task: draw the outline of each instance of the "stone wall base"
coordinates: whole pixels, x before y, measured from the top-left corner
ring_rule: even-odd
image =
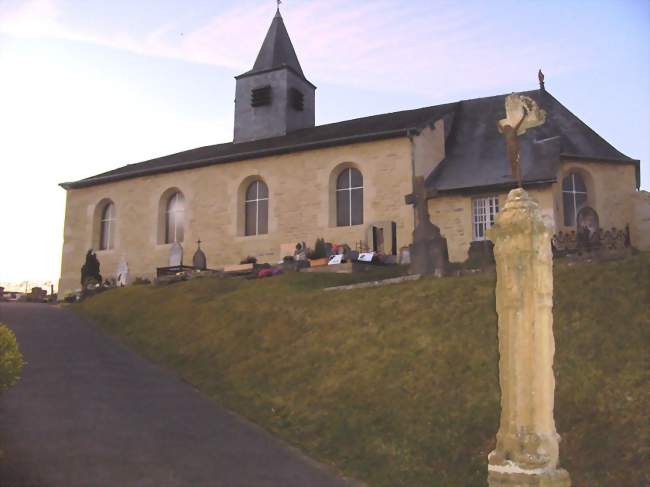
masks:
[[[488,476],[488,483],[489,487],[571,487],[571,482],[569,474],[566,470],[559,469],[552,472],[548,472],[540,474],[508,473],[502,472],[489,471]]]

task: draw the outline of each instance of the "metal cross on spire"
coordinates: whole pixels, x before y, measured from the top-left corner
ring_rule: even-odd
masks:
[[[282,0],[277,0],[277,5],[278,11],[282,2]]]

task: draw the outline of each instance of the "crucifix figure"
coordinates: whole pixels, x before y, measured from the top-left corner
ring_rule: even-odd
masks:
[[[522,187],[522,175],[518,140],[518,136],[523,135],[528,129],[541,125],[545,122],[546,111],[540,109],[537,104],[532,98],[526,96],[513,94],[506,97],[505,108],[506,106],[506,118],[498,121],[497,125],[499,132],[503,134],[506,142],[507,153],[511,168],[513,178],[517,181],[519,187]]]

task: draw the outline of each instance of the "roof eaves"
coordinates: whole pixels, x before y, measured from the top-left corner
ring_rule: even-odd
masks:
[[[289,65],[285,64],[274,66],[274,67],[261,70],[250,70],[234,77],[236,80],[260,74],[276,71],[282,69],[286,69],[290,71],[307,83],[315,89],[318,88],[306,78],[303,73],[301,73],[297,70]]]
[[[486,192],[513,189],[517,187],[516,181],[506,181],[508,182],[494,184],[484,185],[461,186],[452,188],[437,188],[437,193],[436,197],[440,197],[455,193],[467,193]],[[540,179],[524,181],[524,187],[529,186],[536,186],[548,184],[552,184],[558,180],[555,178],[543,178]]]

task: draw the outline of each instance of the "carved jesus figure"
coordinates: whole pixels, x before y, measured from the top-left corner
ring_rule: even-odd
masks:
[[[545,121],[545,111],[540,109],[534,100],[526,96],[513,94],[506,97],[506,118],[497,122],[499,132],[503,134],[506,142],[507,154],[510,164],[513,178],[517,180],[519,187],[522,187],[522,175],[518,140],[518,136],[523,134],[530,128],[542,125]]]

